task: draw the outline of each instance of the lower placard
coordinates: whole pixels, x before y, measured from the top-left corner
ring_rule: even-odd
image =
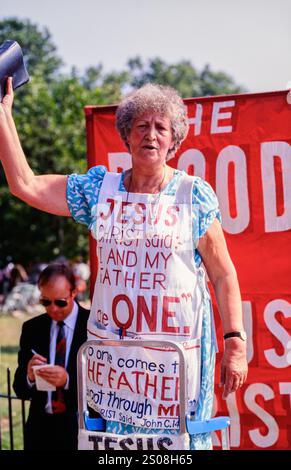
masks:
[[[123,450],[127,451],[132,450],[189,450],[190,441],[189,434],[186,433],[178,435],[166,434],[155,434],[157,435],[149,434],[133,434],[121,435],[117,434],[91,431],[83,430],[79,430],[78,443],[78,450],[105,450],[110,451],[119,450]]]

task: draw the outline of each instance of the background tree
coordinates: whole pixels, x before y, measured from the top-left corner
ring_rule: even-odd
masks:
[[[139,56],[129,60],[127,64],[131,78],[129,83],[133,88],[137,88],[149,82],[152,82],[171,86],[178,90],[183,98],[190,97],[216,95],[221,95],[233,93],[240,93],[246,90],[235,84],[230,76],[222,72],[212,72],[208,64],[200,73],[189,61],[182,61],[176,64],[170,65],[159,58],[150,59],[146,65]]]
[[[57,54],[57,50],[52,40],[51,35],[46,27],[42,29],[37,25],[31,22],[29,19],[21,20],[15,17],[11,17],[0,22],[0,44],[7,39],[16,40],[21,46],[30,75],[36,76],[37,75],[44,76],[47,81],[51,80],[55,74],[57,74],[60,68],[63,63],[61,59]]]

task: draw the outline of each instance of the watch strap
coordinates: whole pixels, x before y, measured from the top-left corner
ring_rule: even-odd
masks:
[[[227,333],[224,335],[224,339],[226,339],[234,337],[238,337],[243,340],[245,341],[246,339],[246,333],[244,332],[238,331],[234,331],[232,332]]]

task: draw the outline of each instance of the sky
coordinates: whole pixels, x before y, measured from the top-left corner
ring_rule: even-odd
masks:
[[[28,19],[42,27],[47,27],[57,48],[58,53],[66,64],[63,71],[69,71],[73,65],[82,73],[86,67],[102,63],[106,72],[125,70],[127,59],[140,55],[145,61],[158,56],[170,65],[188,59],[200,72],[208,63],[213,71],[222,71],[228,73],[236,82],[250,92],[259,92],[285,89],[291,78],[291,0],[45,0],[14,0],[8,4],[2,0],[0,4],[0,19],[15,16],[21,19]]]

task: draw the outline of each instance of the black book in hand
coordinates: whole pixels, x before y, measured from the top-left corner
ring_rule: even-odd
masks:
[[[9,76],[13,77],[12,84],[13,82],[13,90],[28,82],[29,76],[24,63],[23,56],[21,48],[17,42],[12,40],[7,40],[0,45],[0,102],[1,102],[6,93],[6,83]]]

